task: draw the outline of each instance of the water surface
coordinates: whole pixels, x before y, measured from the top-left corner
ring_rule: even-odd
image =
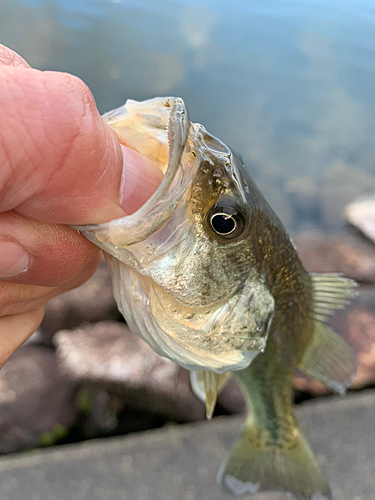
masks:
[[[266,0],[250,1],[198,0],[187,2],[179,0],[0,0],[0,41],[17,51],[37,68],[72,72],[82,78],[92,89],[101,113],[119,106],[128,98],[144,99],[161,95],[179,95],[186,101],[193,121],[201,122],[212,132],[242,154],[256,182],[289,229],[319,228],[328,231],[338,230],[343,224],[342,212],[346,203],[361,194],[375,191],[375,35],[375,3],[368,0]]]

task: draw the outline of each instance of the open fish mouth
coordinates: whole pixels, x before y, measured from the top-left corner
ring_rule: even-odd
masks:
[[[158,353],[191,370],[209,370],[218,374],[247,367],[255,356],[265,348],[270,321],[274,313],[274,300],[264,282],[250,265],[246,256],[250,252],[242,247],[245,241],[229,245],[215,241],[206,231],[206,205],[217,199],[217,193],[205,196],[212,182],[220,182],[219,189],[227,191],[232,184],[236,203],[243,207],[247,204],[240,183],[241,172],[236,166],[232,151],[198,124],[191,124],[185,104],[181,98],[167,97],[141,102],[129,101],[122,107],[103,116],[104,121],[113,128],[120,137],[132,144],[140,154],[147,157],[162,170],[164,177],[159,187],[147,202],[133,214],[104,224],[81,226],[72,226],[103,250],[111,273],[115,298],[118,306],[133,332],[142,338]],[[226,194],[223,211],[229,201]],[[203,204],[203,209],[197,205],[198,201]]]
[[[130,141],[140,154],[147,157],[152,161],[162,170],[164,177],[159,187],[146,203],[133,214],[104,224],[80,226],[71,226],[75,229],[80,231],[95,243],[111,243],[115,246],[122,247],[136,244],[144,240],[160,228],[172,214],[186,189],[187,183],[189,179],[186,170],[180,162],[182,157],[188,136],[190,125],[189,115],[184,102],[181,98],[168,97],[170,98],[156,98],[148,101],[140,102],[128,100],[124,106],[106,114],[101,118],[121,136]],[[106,245],[105,251],[110,252],[111,247]]]

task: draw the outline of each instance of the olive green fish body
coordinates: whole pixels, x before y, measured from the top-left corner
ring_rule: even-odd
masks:
[[[331,498],[329,489],[310,448],[298,427],[292,411],[292,376],[298,366],[340,392],[355,368],[354,356],[349,347],[330,330],[317,327],[314,285],[314,280],[304,269],[286,232],[271,210],[265,205],[264,212],[258,212],[256,224],[260,258],[263,263],[267,285],[275,300],[275,314],[264,351],[254,359],[248,368],[233,372],[245,395],[249,411],[245,428],[219,471],[219,479],[226,489],[236,494],[253,493],[264,490],[284,491],[301,500],[321,500]],[[304,358],[315,338],[319,349],[324,349],[325,340],[331,340],[343,356],[328,353],[333,359],[334,365],[342,366],[344,374],[330,373],[330,363],[323,360],[320,369],[311,374],[308,363],[315,362],[308,358],[304,367]],[[348,290],[353,284],[348,280],[335,276],[330,278],[335,286],[339,285],[338,297],[351,295]],[[334,295],[331,290],[322,292]],[[322,359],[328,354],[322,352]],[[335,302],[331,308],[338,306]]]

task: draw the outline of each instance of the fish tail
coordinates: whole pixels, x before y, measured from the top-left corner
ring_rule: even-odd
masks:
[[[331,499],[330,491],[325,480],[320,471],[310,447],[295,422],[288,430],[288,436],[280,436],[277,441],[271,440],[268,431],[250,419],[230,451],[229,455],[223,462],[218,472],[218,480],[226,490],[237,495],[248,494],[254,494],[266,490],[281,491],[292,494],[297,500],[327,500]]]

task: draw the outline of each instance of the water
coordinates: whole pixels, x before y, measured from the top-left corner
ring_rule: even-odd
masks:
[[[368,0],[238,0],[234,2],[218,0],[169,1],[165,0],[0,0],[0,41],[17,51],[34,67],[71,72],[82,78],[92,89],[101,112],[120,106],[128,98],[141,100],[159,95],[179,95],[185,99],[193,121],[201,122],[212,132],[242,154],[256,182],[289,229],[296,231],[308,228],[318,228],[328,231],[338,230],[343,224],[343,209],[349,201],[362,194],[375,191],[375,3]]]

